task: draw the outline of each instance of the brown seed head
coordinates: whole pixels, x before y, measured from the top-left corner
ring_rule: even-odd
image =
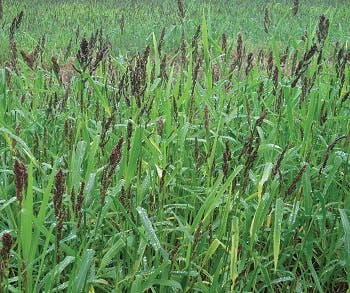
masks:
[[[121,136],[118,142],[112,150],[109,160],[109,164],[112,168],[112,166],[116,166],[120,161],[122,156],[122,149],[123,141],[125,140]]]
[[[329,158],[330,154],[338,142],[342,140],[350,137],[350,135],[343,135],[341,136],[336,138],[328,147],[326,152],[324,156],[324,160],[322,165],[319,170],[318,177],[320,177],[322,173],[322,172],[326,166]]]
[[[262,124],[265,118],[268,113],[268,109],[266,108],[261,112],[260,116],[256,121],[255,128],[258,127],[260,127]]]
[[[319,19],[319,21],[317,33],[317,40],[319,44],[320,48],[319,49],[323,47],[325,40],[328,34],[329,28],[329,19],[324,16],[326,15],[322,14]]]
[[[125,24],[125,15],[123,14],[120,20],[120,32],[122,36],[124,34]]]
[[[247,59],[247,65],[245,71],[245,72],[247,76],[248,74],[251,70],[253,68],[253,64],[254,56],[252,52],[248,54]]]
[[[285,147],[278,157],[277,161],[274,166],[272,170],[272,177],[274,177],[280,170],[280,168],[282,161],[289,146],[290,145],[286,145]]]
[[[302,176],[306,170],[308,164],[304,164],[295,176],[292,181],[292,182],[286,192],[286,196],[290,195],[295,191],[297,183],[300,181]]]
[[[195,48],[196,49],[198,45],[198,41],[200,36],[201,27],[202,26],[198,25],[195,33],[192,39],[192,48]]]
[[[294,17],[298,12],[299,8],[299,0],[294,0],[293,3],[292,13]]]
[[[165,122],[164,118],[159,118],[157,121],[157,134],[161,137],[163,136],[164,126],[164,122]]]
[[[1,240],[3,246],[1,250],[0,249],[0,254],[3,259],[5,259],[9,257],[10,251],[13,244],[13,240],[11,234],[7,232],[6,232],[4,233],[3,234]]]
[[[9,39],[12,40],[14,39],[14,35],[15,31],[19,28],[22,22],[24,14],[22,10],[13,20],[11,25],[10,30]]]
[[[267,66],[267,70],[269,74],[271,73],[274,65],[273,58],[273,53],[271,50],[268,55]]]
[[[84,37],[81,42],[80,45],[80,47],[77,54],[77,58],[79,62],[82,67],[86,67],[88,64],[90,57],[89,41]]]
[[[279,73],[278,68],[276,65],[275,68],[273,72],[273,93],[275,96],[277,91],[279,79]]]
[[[61,211],[62,207],[62,202],[64,193],[65,185],[65,177],[63,172],[61,168],[57,173],[55,177],[55,187],[53,192],[54,194],[53,198],[54,210],[57,219],[58,217],[59,219]]]
[[[164,40],[166,29],[167,28],[163,27],[159,40],[158,45],[158,53],[160,57],[161,55],[162,49],[164,42]]]
[[[227,48],[228,50],[227,45],[227,37],[225,33],[223,33],[221,39],[221,46],[222,50],[226,55],[227,53]]]
[[[238,34],[237,43],[236,53],[237,55],[237,64],[239,69],[241,68],[242,64],[243,56],[244,52],[243,47],[243,41],[242,34],[240,33]]]
[[[184,4],[183,0],[179,0],[177,1],[178,5],[178,13],[180,18],[183,19],[185,17]]]
[[[270,16],[269,9],[266,7],[264,11],[264,29],[267,34],[269,31],[269,29],[271,25],[271,21]]]
[[[16,196],[19,204],[20,210],[22,206],[23,196],[23,190],[27,185],[28,181],[28,177],[27,170],[25,166],[21,161],[17,160],[16,159],[14,166],[14,172],[15,176],[14,181],[15,179],[16,192]]]

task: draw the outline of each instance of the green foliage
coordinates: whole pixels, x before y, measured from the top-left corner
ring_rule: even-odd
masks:
[[[350,13],[343,1],[298,1],[281,1],[203,1],[203,10],[197,11],[198,1],[124,1],[120,2],[104,1],[6,1],[2,20],[0,68],[0,292],[210,292],[293,291],[347,292],[350,282],[350,228],[349,224],[350,194],[349,52],[345,19]]]

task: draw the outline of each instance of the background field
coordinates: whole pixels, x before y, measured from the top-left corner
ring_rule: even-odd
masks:
[[[350,130],[349,9],[346,1],[43,1],[4,1],[0,37],[0,292],[256,292],[349,292],[350,276],[350,160]]]
[[[52,54],[63,51],[78,30],[79,36],[90,35],[92,31],[102,28],[111,43],[113,53],[118,55],[130,52],[134,53],[144,47],[150,41],[152,32],[159,36],[164,26],[167,28],[166,41],[164,45],[169,48],[177,47],[184,29],[185,38],[191,39],[204,13],[207,17],[211,38],[218,39],[224,31],[229,38],[235,39],[240,31],[249,45],[257,49],[269,43],[272,36],[276,37],[282,45],[292,45],[306,32],[313,30],[319,15],[326,12],[331,16],[332,26],[329,37],[331,41],[341,40],[348,41],[350,36],[348,5],[348,1],[322,1],[318,0],[300,1],[298,15],[293,18],[291,14],[293,1],[226,1],[222,0],[204,1],[187,1],[185,20],[181,27],[178,16],[176,1],[142,1],[138,0],[132,1],[44,1],[40,0],[30,1],[15,1],[5,1],[3,28],[1,35],[1,46],[6,47],[7,36],[5,32],[9,29],[12,19],[22,10],[26,12],[21,28],[16,37],[24,47],[29,46],[35,46],[37,39],[46,33],[47,39],[46,52]],[[263,27],[264,11],[265,7],[270,8],[272,23],[270,31],[266,34]],[[121,34],[120,23],[123,16],[125,20],[124,34]]]

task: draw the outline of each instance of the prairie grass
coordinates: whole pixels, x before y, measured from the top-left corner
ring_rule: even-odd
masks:
[[[349,292],[350,276],[350,160],[350,99],[348,34],[343,18],[350,14],[345,2],[310,1],[268,2],[254,1],[255,5],[219,0],[203,5],[203,11],[197,11],[195,1],[166,1],[162,2],[126,1],[119,6],[111,1],[64,1],[4,2],[1,36],[0,103],[0,292],[266,292]],[[33,20],[34,11],[44,17]]]

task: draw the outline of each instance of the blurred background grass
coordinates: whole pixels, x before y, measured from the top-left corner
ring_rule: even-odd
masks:
[[[72,31],[77,34],[90,36],[91,32],[101,28],[112,44],[113,51],[116,55],[136,52],[148,42],[153,31],[158,36],[164,27],[166,28],[165,44],[166,50],[173,49],[178,44],[183,33],[187,40],[191,39],[203,15],[211,15],[207,20],[211,38],[220,38],[222,33],[226,33],[229,39],[235,39],[240,31],[243,35],[246,45],[251,51],[268,45],[272,37],[285,46],[291,46],[307,32],[311,33],[314,28],[314,23],[321,13],[327,12],[327,16],[331,19],[330,37],[331,42],[341,39],[350,40],[350,29],[348,15],[348,1],[322,1],[318,0],[300,1],[298,14],[293,18],[292,13],[293,1],[235,1],[219,0],[207,1],[193,0],[185,1],[185,22],[180,26],[180,21],[176,8],[178,2],[169,0],[161,1],[157,0],[153,1],[136,0],[132,1],[113,1],[109,0],[101,1],[64,1],[53,0],[17,1],[4,1],[4,16],[0,31],[1,51],[8,52],[8,33],[12,20],[20,11],[24,11],[24,20],[16,36],[17,43],[24,47],[32,48],[43,34],[46,36],[46,50],[49,55],[58,54],[57,50],[64,51],[72,37]],[[269,11],[272,26],[267,34],[264,30],[264,11],[266,7]],[[121,23],[124,19],[124,33],[121,32]]]

